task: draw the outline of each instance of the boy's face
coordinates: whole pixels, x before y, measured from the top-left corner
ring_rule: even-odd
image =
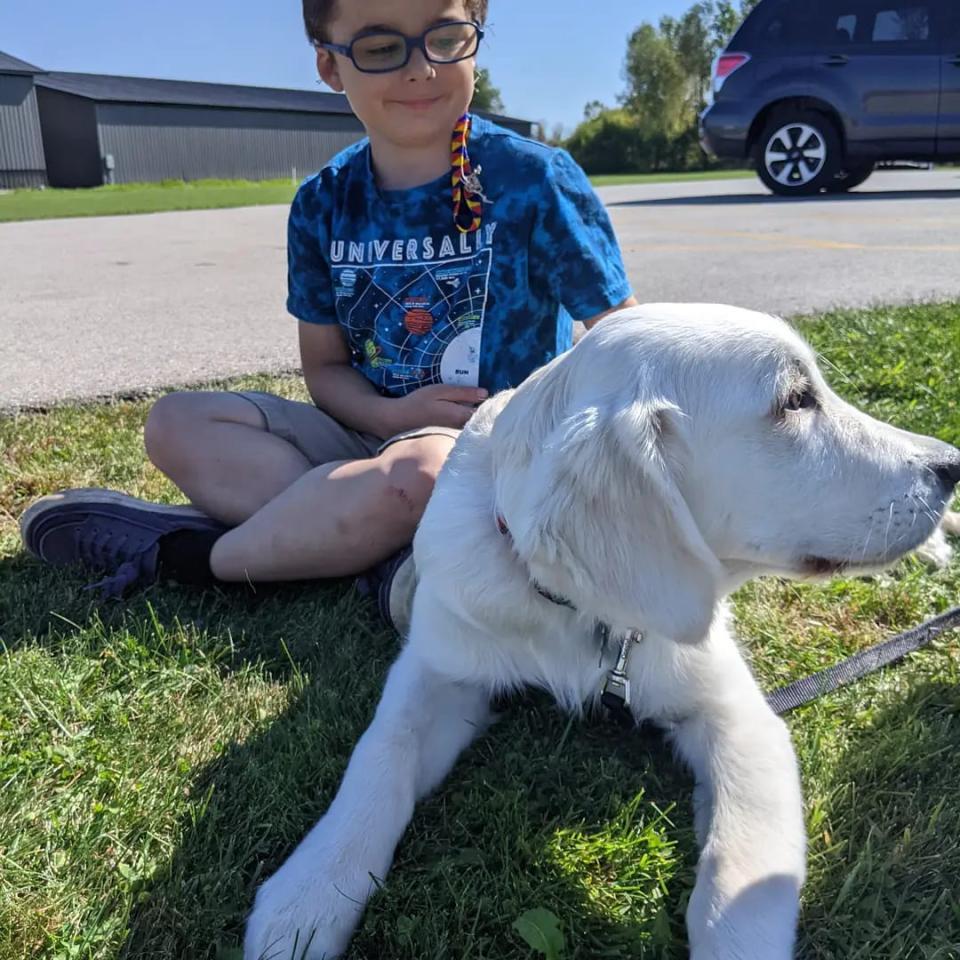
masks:
[[[427,147],[448,142],[457,120],[466,111],[473,96],[475,57],[449,64],[434,64],[425,60],[421,51],[413,50],[406,66],[390,73],[372,74],[358,71],[349,57],[318,49],[317,64],[322,79],[337,92],[345,92],[352,107],[372,138],[402,147]],[[443,21],[470,20],[463,0],[339,0],[336,15],[327,30],[330,42],[348,46],[358,33],[369,28],[386,28],[414,38],[432,26]]]

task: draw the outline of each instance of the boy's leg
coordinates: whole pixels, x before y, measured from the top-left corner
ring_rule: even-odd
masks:
[[[395,565],[378,563],[410,541],[436,476],[455,440],[455,430],[396,439],[373,457],[380,442],[374,437],[349,431],[313,407],[260,394],[179,393],[158,400],[147,422],[146,443],[152,460],[206,512],[242,526],[226,537],[226,526],[188,508],[149,504],[112,491],[70,491],[34,504],[21,521],[25,545],[42,560],[56,564],[81,562],[113,572],[122,564],[123,576],[104,580],[103,591],[115,595],[133,585],[151,583],[159,574],[187,583],[206,583],[216,578],[241,581],[299,579],[355,573],[377,564],[370,573],[377,590],[385,576],[388,593]],[[248,526],[244,523],[269,504],[272,509]]]
[[[212,548],[211,567],[217,578],[226,581],[281,581],[357,575],[410,543],[441,467],[455,442],[449,435],[427,435],[395,442],[372,459],[331,463],[310,470],[241,525],[223,535]]]
[[[144,437],[152,461],[202,510],[226,522],[240,524],[217,541],[208,560],[215,579],[228,582],[297,580],[352,575],[378,563],[410,542],[442,464],[454,444],[455,432],[419,435],[390,442],[374,456],[375,438],[346,430],[314,408],[261,394],[179,393],[160,399],[151,413]]]
[[[203,512],[229,526],[241,523],[312,468],[305,454],[292,443],[269,430],[265,415],[254,402],[240,394],[205,392],[172,393],[159,399],[150,411],[144,431],[144,442],[149,458]]]

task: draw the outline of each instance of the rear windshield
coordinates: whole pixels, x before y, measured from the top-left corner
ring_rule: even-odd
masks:
[[[937,21],[933,0],[809,0],[761,0],[733,36],[727,48],[749,52],[776,52],[794,47],[811,46],[819,47],[845,44],[888,45],[932,42]]]
[[[814,5],[808,0],[762,0],[747,17],[729,43],[729,49],[742,50],[749,52],[798,46],[810,41],[814,15]]]

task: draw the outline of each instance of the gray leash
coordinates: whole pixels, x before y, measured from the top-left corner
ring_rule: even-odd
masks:
[[[767,695],[767,702],[776,714],[782,714],[901,659],[907,655],[927,645],[939,634],[960,625],[960,605],[935,617],[882,643],[861,652],[834,666],[798,681],[780,688]]]

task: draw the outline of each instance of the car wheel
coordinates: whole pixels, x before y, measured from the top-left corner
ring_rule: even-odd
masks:
[[[874,172],[874,162],[860,165],[844,166],[826,188],[828,192],[846,192],[863,183]]]
[[[842,153],[840,135],[830,118],[820,112],[798,108],[776,112],[767,123],[756,143],[754,154],[759,177],[772,192],[782,196],[804,196],[818,193],[830,185],[841,169]]]

